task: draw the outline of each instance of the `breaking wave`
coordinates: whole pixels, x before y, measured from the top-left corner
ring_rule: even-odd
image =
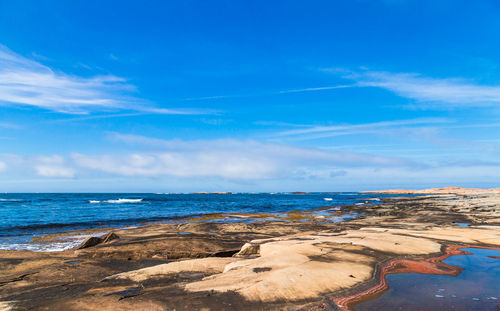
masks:
[[[89,203],[93,204],[104,203],[139,203],[143,201],[143,199],[142,198],[138,199],[126,199],[118,198],[120,199],[112,200],[107,200],[103,201],[95,200],[89,200]]]

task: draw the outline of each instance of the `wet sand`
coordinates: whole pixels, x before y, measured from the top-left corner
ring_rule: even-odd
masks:
[[[412,191],[394,191],[395,197],[373,205],[355,205],[320,215],[308,212],[289,213],[282,219],[270,219],[265,215],[241,215],[258,221],[251,223],[220,223],[220,215],[209,215],[203,219],[193,219],[174,224],[156,224],[128,230],[115,231],[119,238],[95,240],[97,245],[70,251],[46,253],[15,251],[0,251],[0,310],[292,310],[345,310],[355,302],[372,297],[386,289],[385,278],[386,273],[409,272],[432,273],[453,275],[461,271],[457,268],[448,266],[441,261],[456,252],[463,246],[500,248],[500,192],[496,189],[484,191],[448,188],[424,192],[425,196],[417,197],[402,196]],[[329,217],[339,217],[343,214],[362,213],[357,219],[338,223],[329,222]]]

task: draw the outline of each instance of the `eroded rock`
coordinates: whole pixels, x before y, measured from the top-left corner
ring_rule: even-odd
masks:
[[[76,249],[78,250],[96,246],[100,244],[107,243],[108,243],[114,240],[119,239],[119,237],[116,233],[112,232],[108,232],[108,233],[104,235],[101,237],[90,237],[83,241]]]

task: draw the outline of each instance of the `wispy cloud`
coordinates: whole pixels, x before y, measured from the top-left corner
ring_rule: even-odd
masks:
[[[3,122],[2,122],[0,122],[0,128],[13,129],[19,129],[22,127],[16,124]]]
[[[256,97],[274,95],[293,93],[311,92],[324,91],[338,89],[356,87],[356,84],[349,85],[338,85],[317,87],[305,88],[301,88],[281,90],[264,91],[256,93],[248,94],[241,94],[219,95],[214,96],[192,97],[180,99],[183,101],[192,101],[215,100],[222,99],[239,98]]]
[[[297,140],[315,139],[322,138],[346,135],[361,134],[374,133],[391,129],[392,130],[403,127],[427,125],[449,123],[454,121],[444,118],[418,118],[414,119],[387,121],[358,124],[349,124],[329,126],[314,126],[306,128],[295,129],[279,132],[274,135],[276,137],[288,137]]]
[[[287,127],[292,127],[301,128],[305,127],[308,128],[313,126],[310,124],[299,124],[286,122],[276,121],[256,121],[252,123],[260,126],[268,126]]]
[[[46,61],[51,60],[43,55],[39,54],[35,52],[33,52],[30,54],[34,57],[33,58],[43,61]]]
[[[71,122],[80,121],[95,120],[113,118],[131,117],[144,115],[147,113],[139,112],[133,112],[131,113],[107,114],[96,114],[87,116],[77,117],[73,117],[67,118],[48,121],[46,122],[49,123],[58,123]]]
[[[280,178],[295,178],[312,171],[337,172],[339,168],[348,167],[390,167],[394,166],[413,167],[419,167],[419,164],[396,157],[384,157],[351,152],[334,152],[321,150],[313,148],[303,148],[271,143],[264,143],[252,140],[244,141],[228,139],[187,141],[179,140],[165,140],[135,135],[127,135],[115,133],[110,137],[115,141],[121,141],[131,145],[140,150],[142,146],[147,148],[127,155],[86,155],[78,153],[73,154],[72,158],[78,166],[109,173],[127,176],[158,176],[167,175],[179,177],[215,177],[238,180]]]
[[[96,120],[102,119],[131,117],[147,115],[155,114],[178,115],[209,115],[219,113],[212,110],[180,109],[174,109],[152,108],[144,108],[137,112],[124,113],[110,114],[95,114],[86,116],[78,117],[73,117],[48,121],[46,123],[59,123],[79,121]]]
[[[223,95],[207,96],[195,97],[191,97],[180,99],[183,101],[200,101],[205,100],[222,99],[231,98],[244,97],[253,96],[249,94],[244,94],[242,95]]]
[[[42,108],[63,113],[86,113],[98,110],[102,111],[117,110],[133,110],[159,114],[199,114],[204,112],[197,110],[169,109],[152,107],[150,103],[136,96],[136,87],[128,82],[125,78],[112,75],[104,75],[89,77],[81,77],[54,70],[36,61],[24,57],[15,53],[4,46],[0,45],[0,105],[23,105]]]
[[[276,93],[283,94],[290,93],[309,92],[321,91],[328,90],[346,88],[348,88],[356,86],[357,85],[338,85],[334,86],[317,87],[311,88],[301,88],[297,89],[283,90]]]
[[[414,106],[422,108],[442,108],[485,107],[497,105],[500,101],[500,85],[484,85],[476,83],[473,81],[460,78],[432,78],[416,73],[395,73],[379,71],[372,71],[365,69],[356,72],[337,68],[333,69],[326,68],[320,70],[334,73],[346,79],[354,81],[354,84],[346,84],[316,87],[301,88],[273,91],[267,91],[251,94],[240,94],[185,98],[184,101],[203,100],[212,100],[234,98],[263,96],[295,93],[324,91],[347,88],[375,87],[388,90],[399,96],[415,100]]]
[[[469,80],[457,78],[431,78],[415,73],[396,73],[373,71],[366,71],[343,74],[344,78],[355,80],[358,87],[374,87],[386,89],[400,96],[415,100],[419,107],[450,108],[492,106],[500,104],[500,86],[496,85],[482,85]]]
[[[92,107],[121,108],[127,108],[134,105],[132,97],[121,95],[135,90],[134,86],[128,84],[124,78],[111,75],[86,78],[78,77],[55,71],[48,67],[14,53],[4,46],[0,46],[0,102],[12,104],[35,106],[60,112],[81,113]]]
[[[222,112],[215,110],[211,109],[207,109],[185,108],[158,108],[144,107],[146,108],[141,108],[141,112],[142,111],[147,114],[147,113],[152,114],[158,114],[181,115],[198,115],[205,114],[203,115],[212,114],[219,114]]]

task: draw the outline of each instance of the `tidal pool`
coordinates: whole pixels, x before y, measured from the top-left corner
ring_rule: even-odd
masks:
[[[440,310],[500,310],[500,250],[472,248],[462,248],[471,255],[453,255],[442,262],[463,269],[457,276],[412,273],[390,274],[386,275],[389,289],[376,298],[355,304],[352,309],[360,311],[367,310]]]

